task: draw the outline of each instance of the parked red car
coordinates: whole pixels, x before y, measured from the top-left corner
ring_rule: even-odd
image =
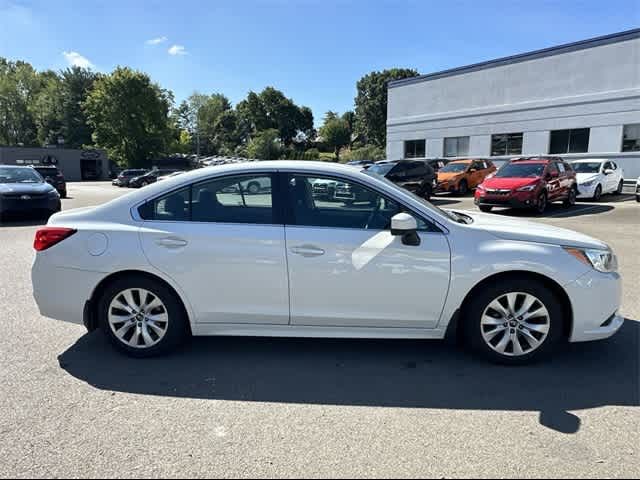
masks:
[[[477,189],[475,195],[475,202],[483,212],[490,212],[493,207],[505,207],[533,209],[543,214],[550,202],[563,201],[565,206],[569,207],[575,204],[577,194],[576,175],[571,166],[560,158],[554,157],[532,157],[515,159],[504,165],[492,176],[486,179]]]

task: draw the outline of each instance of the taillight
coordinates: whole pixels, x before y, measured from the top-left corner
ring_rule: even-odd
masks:
[[[78,231],[74,229],[53,227],[46,227],[37,231],[35,236],[34,247],[35,250],[40,252],[46,250],[68,238]]]

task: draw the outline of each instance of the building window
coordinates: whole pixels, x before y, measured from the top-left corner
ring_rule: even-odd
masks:
[[[492,135],[492,156],[517,155],[522,155],[523,133],[511,133],[509,134],[498,134]]]
[[[550,140],[550,145],[549,154],[555,154],[578,153],[584,153],[588,152],[590,130],[588,127],[583,129],[572,129],[551,131]]]
[[[463,137],[450,137],[444,139],[444,157],[458,157],[467,156],[469,153],[469,136]]]
[[[426,158],[426,140],[411,140],[409,141],[405,141],[404,146],[405,153],[404,157],[408,159],[415,158]]]
[[[634,124],[630,125],[625,125],[624,128],[623,139],[622,152],[635,152],[640,151],[640,124]]]

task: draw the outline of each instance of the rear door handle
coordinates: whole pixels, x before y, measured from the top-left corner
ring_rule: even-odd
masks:
[[[325,250],[312,246],[304,245],[302,246],[292,247],[291,250],[292,254],[300,255],[304,257],[314,257],[321,256],[325,254]]]
[[[167,237],[169,238],[164,238],[156,240],[156,244],[162,247],[172,249],[176,249],[188,246],[188,241],[179,238],[171,237]]]

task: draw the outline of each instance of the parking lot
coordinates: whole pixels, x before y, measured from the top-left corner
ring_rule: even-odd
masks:
[[[572,345],[544,364],[511,369],[484,363],[453,346],[439,342],[223,338],[200,338],[175,356],[135,362],[114,352],[99,333],[87,334],[83,328],[41,318],[31,296],[30,268],[35,253],[31,247],[38,220],[0,225],[0,324],[4,332],[0,339],[0,477],[152,477],[344,477],[542,477],[639,477],[640,469],[640,206],[631,195],[603,197],[601,202],[580,201],[572,210],[554,204],[542,218],[528,212],[496,210],[496,214],[526,217],[589,234],[610,243],[618,255],[624,282],[623,314],[629,319],[617,337],[603,343]],[[69,184],[69,199],[63,201],[63,209],[100,204],[127,192],[105,183]],[[433,202],[444,208],[475,209],[471,197],[438,196]]]

